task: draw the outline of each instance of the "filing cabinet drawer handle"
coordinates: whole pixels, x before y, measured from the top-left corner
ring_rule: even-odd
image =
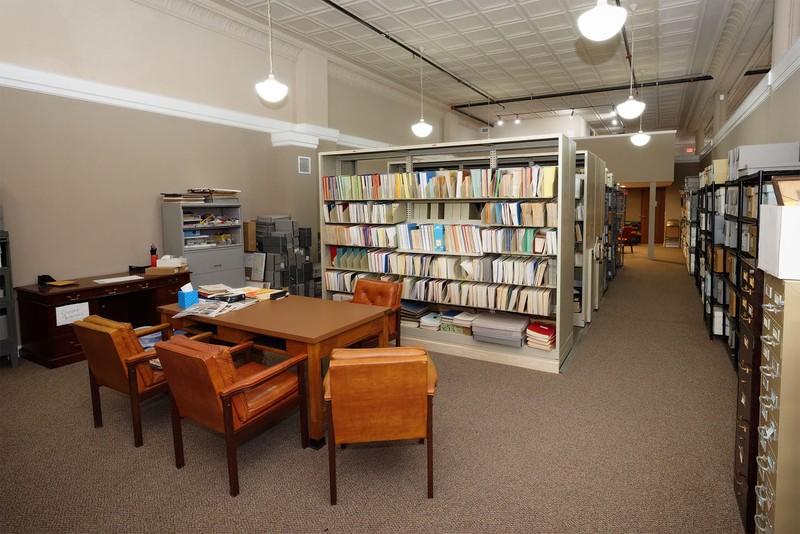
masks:
[[[773,390],[770,395],[765,394],[760,396],[759,399],[761,406],[771,410],[777,407],[778,398],[776,394]]]
[[[758,468],[768,474],[775,472],[775,467],[774,462],[770,456],[759,455],[756,459]]]
[[[750,295],[753,293],[753,289],[748,287],[742,287],[741,289],[742,293],[749,295]]]
[[[779,368],[779,364],[774,360],[768,365],[763,365],[759,368],[762,375],[768,378],[776,378],[780,376]]]
[[[763,344],[773,347],[777,345],[777,341],[773,336],[769,335],[761,335],[760,338]]]
[[[771,421],[769,426],[759,426],[758,429],[760,439],[764,441],[769,441],[774,440],[775,436],[775,426]],[[768,463],[761,467],[766,470],[768,465],[769,469],[769,472],[772,472],[774,465],[770,457],[760,456],[756,458],[765,458],[765,460]]]
[[[772,499],[771,491],[769,489],[766,485],[756,485],[754,489],[757,497],[759,506],[763,508],[768,500],[771,501]]]
[[[772,534],[772,528],[766,515],[764,514],[757,514],[754,516],[756,531],[759,534]]]
[[[762,308],[767,311],[773,313],[780,311],[781,307],[768,303],[764,303],[766,304],[763,304]]]

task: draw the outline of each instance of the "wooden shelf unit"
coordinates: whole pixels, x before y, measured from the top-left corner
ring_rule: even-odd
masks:
[[[556,348],[549,352],[524,346],[520,348],[476,341],[470,336],[439,331],[434,332],[416,328],[404,328],[402,335],[404,345],[420,344],[426,346],[429,350],[544,371],[557,373],[573,345],[572,291],[574,272],[574,217],[575,143],[562,134],[522,138],[492,139],[476,141],[331,152],[319,154],[321,214],[320,227],[326,227],[322,211],[335,201],[326,199],[323,178],[329,176],[374,174],[377,168],[391,169],[393,163],[397,172],[414,172],[423,168],[436,169],[442,168],[491,169],[554,164],[558,167],[555,197],[546,199],[537,197],[508,198],[491,196],[452,198],[380,198],[383,202],[402,203],[407,207],[407,220],[413,220],[411,206],[420,202],[432,204],[455,202],[482,205],[491,202],[530,202],[557,201],[558,232],[554,259],[556,270],[555,309],[552,319],[557,328]],[[330,245],[322,239],[321,258],[323,273],[323,298],[331,298],[333,293],[325,285],[325,272],[334,268],[331,262]],[[428,221],[445,224],[480,222],[465,221],[460,217],[456,220]],[[475,307],[433,303],[442,308],[471,309]],[[375,200],[361,199],[350,202],[366,202]],[[429,250],[420,254],[437,254]],[[504,315],[512,312],[497,311]]]

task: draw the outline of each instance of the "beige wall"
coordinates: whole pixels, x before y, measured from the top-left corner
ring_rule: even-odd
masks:
[[[49,274],[60,279],[125,271],[129,265],[147,264],[149,243],[162,244],[160,192],[181,192],[190,187],[215,187],[241,189],[245,219],[272,212],[291,213],[302,225],[317,228],[317,191],[315,151],[295,148],[272,148],[266,134],[22,91],[0,88],[0,189],[3,201],[5,228],[10,232],[15,285],[34,284],[37,274]],[[312,156],[314,175],[297,175],[297,155]]]
[[[797,118],[797,111],[800,107],[800,71],[797,71],[777,89],[771,92],[767,99],[725,137],[717,142],[712,151],[713,159],[726,158],[728,150],[743,145],[786,142],[800,140],[800,122]],[[704,157],[704,162],[709,159]]]
[[[0,0],[0,61],[73,77],[283,120],[292,120],[294,107],[295,50],[276,42],[274,57],[276,78],[290,86],[290,96],[285,105],[266,108],[255,95],[254,84],[266,78],[268,71],[268,57],[265,43],[251,43],[244,39],[235,39],[130,0]]]

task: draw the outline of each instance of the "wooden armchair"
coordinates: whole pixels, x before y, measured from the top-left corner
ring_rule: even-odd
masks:
[[[304,449],[309,443],[305,370],[306,354],[295,356],[271,367],[252,362],[235,368],[230,354],[253,346],[251,341],[232,348],[202,343],[180,336],[174,336],[169,343],[162,342],[156,343],[156,351],[165,372],[172,401],[172,427],[176,468],[181,469],[185,464],[181,424],[181,418],[185,417],[225,436],[230,494],[235,497],[239,493],[237,447],[239,443],[265,428],[268,424],[299,405],[300,417],[301,444]],[[293,367],[297,369],[296,375],[290,371]]]
[[[375,349],[336,349],[332,352],[329,369],[323,383],[328,417],[328,444],[331,505],[335,505],[337,501],[336,462],[336,443],[343,444],[413,439],[427,440],[427,477],[428,499],[433,497],[432,403],[437,381],[436,368],[423,347],[387,347]]]
[[[388,341],[394,339],[396,347],[401,345],[400,330],[400,317],[401,307],[402,285],[398,282],[394,282],[363,278],[359,278],[356,282],[353,298],[349,302],[387,307],[392,309],[389,316]]]
[[[95,315],[91,315],[72,324],[88,363],[90,385],[94,422],[96,428],[102,427],[102,413],[99,388],[103,386],[128,395],[130,399],[135,447],[143,445],[140,403],[146,399],[168,391],[163,372],[153,369],[148,362],[157,357],[154,350],[144,351],[137,337],[161,331],[163,336],[171,325],[163,324],[135,331],[130,323],[117,322]]]

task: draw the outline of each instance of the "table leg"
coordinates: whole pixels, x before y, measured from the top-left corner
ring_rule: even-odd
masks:
[[[388,347],[388,334],[389,320],[388,315],[384,315],[382,319],[382,325],[381,332],[378,338],[379,347]],[[399,336],[399,329],[398,334]]]
[[[309,420],[309,429],[310,445],[315,449],[319,449],[323,447],[325,443],[324,428],[324,415],[322,401],[322,384],[321,347],[318,345],[308,345],[308,398]]]

